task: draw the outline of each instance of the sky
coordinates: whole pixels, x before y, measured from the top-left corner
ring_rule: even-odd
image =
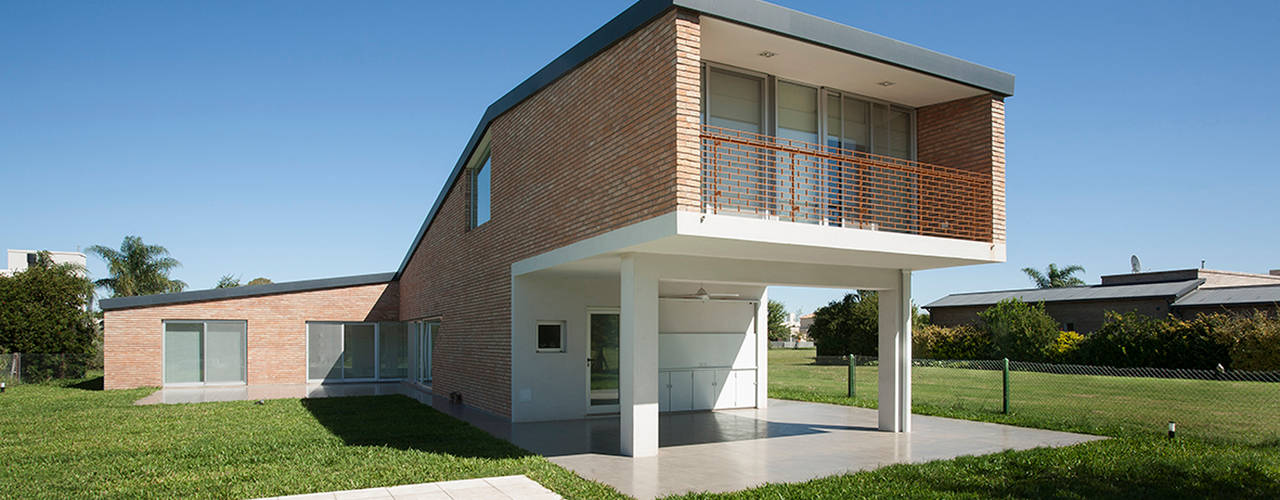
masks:
[[[164,246],[184,265],[173,274],[194,289],[210,288],[223,274],[285,281],[396,270],[480,116],[489,104],[631,4],[624,0],[561,2],[57,2],[12,0],[0,3],[0,248],[75,250],[98,244],[116,248],[127,234]],[[1020,268],[1080,263],[1090,284],[1104,274],[1129,272],[1129,255],[1137,254],[1147,269],[1208,268],[1264,273],[1280,266],[1280,166],[1273,149],[1280,135],[1280,104],[1274,89],[1280,78],[1280,2],[857,2],[781,0],[782,5],[1015,74],[1017,94],[1007,100],[1008,262],[914,273],[913,299],[922,305],[952,292],[1028,287]],[[838,290],[774,288],[769,293],[793,311],[809,312],[844,293]],[[89,271],[94,278],[107,275],[103,262],[90,255]]]

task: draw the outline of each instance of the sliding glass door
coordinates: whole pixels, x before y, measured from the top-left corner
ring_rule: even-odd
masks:
[[[163,373],[165,385],[211,384],[240,384],[246,381],[246,345],[247,323],[243,321],[165,321],[163,336]]]
[[[389,322],[379,323],[338,323],[308,322],[307,327],[307,378],[311,381],[336,382],[349,382],[402,379],[408,374],[407,337],[402,323]]]
[[[413,365],[415,370],[414,377],[418,382],[429,383],[432,379],[431,373],[432,367],[432,351],[434,346],[436,334],[441,323],[437,320],[429,320],[427,321],[415,321],[410,323],[410,333],[412,337],[412,345],[414,349],[414,361]]]

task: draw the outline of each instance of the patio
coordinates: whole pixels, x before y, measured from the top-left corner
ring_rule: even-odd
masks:
[[[695,491],[722,492],[742,490],[767,483],[798,482],[848,472],[869,470],[896,463],[915,463],[1039,447],[1058,447],[1098,440],[1103,437],[912,414],[912,430],[909,434],[878,431],[878,410],[816,403],[769,399],[768,408],[660,414],[659,421],[659,452],[656,457],[634,458],[621,455],[618,415],[563,421],[518,423],[432,395],[422,386],[405,383],[314,386],[164,389],[136,403],[144,404],[301,397],[333,397],[400,393],[535,453],[590,480],[605,483],[626,494],[641,499]]]

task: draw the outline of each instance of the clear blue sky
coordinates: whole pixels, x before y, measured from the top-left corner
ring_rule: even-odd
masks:
[[[395,270],[485,106],[630,4],[627,0],[572,2],[110,2],[6,1],[0,10],[0,247],[69,250],[94,244],[116,246],[131,233],[167,247],[185,266],[174,274],[196,288],[210,288],[221,274],[291,280]],[[914,299],[923,304],[951,292],[1027,286],[1019,268],[1056,262],[1083,264],[1092,283],[1102,274],[1127,271],[1129,254],[1138,254],[1150,269],[1194,267],[1204,258],[1211,268],[1258,272],[1280,267],[1280,165],[1274,146],[1279,136],[1280,2],[851,2],[784,0],[783,5],[1017,74],[1017,93],[1008,104],[1008,263],[916,273]],[[835,297],[838,291],[774,289],[773,296],[807,312]],[[90,273],[104,276],[102,263],[90,257]]]

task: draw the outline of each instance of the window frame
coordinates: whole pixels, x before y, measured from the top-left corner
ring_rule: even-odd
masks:
[[[492,189],[493,185],[491,151],[487,141],[476,151],[478,152],[468,164],[468,211],[469,229],[479,228],[492,219]],[[478,179],[484,170],[488,170],[489,176],[488,189],[488,197],[484,200],[488,207],[488,216],[483,221],[479,221],[479,208],[480,196],[477,187]]]
[[[538,320],[535,325],[535,333],[534,344],[536,353],[567,353],[567,326],[565,321],[545,320]],[[541,328],[544,326],[555,326],[559,328],[559,338],[558,342],[559,346],[555,348],[545,348],[541,347]]]
[[[161,387],[241,386],[247,385],[248,365],[248,319],[162,319],[161,324]],[[238,323],[243,325],[241,340],[243,348],[243,363],[240,368],[242,379],[238,382],[208,382],[207,336],[209,323]],[[171,383],[167,382],[167,372],[168,362],[166,349],[168,341],[167,324],[200,324],[202,329],[200,334],[201,352],[201,382],[181,382]]]

